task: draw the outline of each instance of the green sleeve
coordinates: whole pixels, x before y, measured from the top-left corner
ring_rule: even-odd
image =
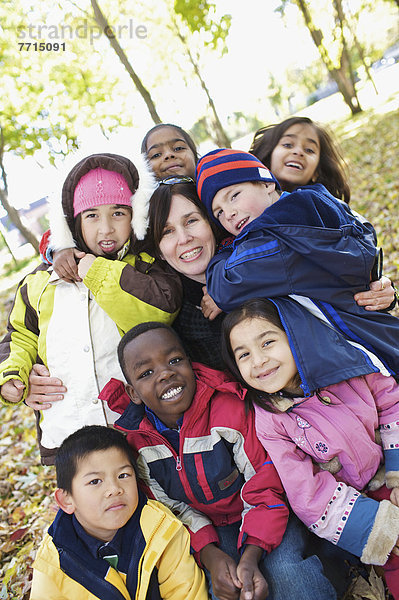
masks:
[[[86,286],[91,290],[97,302],[116,324],[121,331],[125,332],[137,324],[147,321],[159,321],[169,324],[173,322],[181,305],[182,295],[180,279],[177,273],[165,269],[152,257],[145,255],[139,257],[130,254],[122,261],[112,260],[101,257],[97,257],[89,269],[83,281]]]

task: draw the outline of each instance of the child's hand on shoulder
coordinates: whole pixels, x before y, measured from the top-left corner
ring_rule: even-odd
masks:
[[[53,266],[54,270],[60,278],[67,282],[81,281],[78,271],[77,259],[82,259],[85,255],[85,253],[75,248],[65,248],[65,249],[54,252]]]
[[[222,550],[218,548],[215,544],[211,543],[204,547],[201,551],[200,556],[203,566],[210,572],[211,576],[212,586],[214,595],[220,600],[238,600],[241,586],[240,581],[237,577],[237,566],[234,560]]]
[[[240,580],[241,588],[240,600],[265,600],[268,595],[268,585],[258,567],[258,563],[262,555],[262,548],[252,545],[247,545],[243,553],[237,568],[237,576]]]
[[[0,391],[1,395],[5,400],[9,402],[16,403],[20,401],[22,397],[25,386],[20,380],[14,379],[10,379],[1,386]]]
[[[83,258],[79,261],[78,268],[78,273],[81,279],[82,280],[83,280],[87,273],[89,269],[95,260],[97,258],[92,254],[85,254]]]
[[[212,320],[216,318],[222,311],[216,304],[210,295],[208,293],[205,285],[202,289],[204,295],[201,301],[201,306],[202,312],[204,317]]]

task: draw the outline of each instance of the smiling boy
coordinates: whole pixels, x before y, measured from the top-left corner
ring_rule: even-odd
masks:
[[[68,437],[61,446],[56,456],[57,486],[55,498],[60,510],[39,548],[34,564],[31,600],[52,600],[89,599],[116,600],[122,598],[150,599],[159,600],[164,598],[202,600],[208,598],[204,576],[189,553],[189,536],[179,521],[163,505],[148,499],[137,488],[135,460],[126,439],[120,432],[103,426],[86,426]]]
[[[399,375],[399,319],[385,312],[369,311],[355,302],[354,294],[369,289],[371,280],[379,279],[382,265],[373,227],[359,215],[353,213],[345,203],[333,197],[323,184],[304,185],[292,192],[280,192],[280,185],[272,173],[254,156],[248,153],[230,149],[218,149],[205,154],[197,164],[197,192],[212,219],[236,238],[224,245],[209,263],[206,276],[207,290],[219,308],[226,312],[236,309],[246,300],[260,297],[271,298],[290,296],[322,320],[327,321],[347,339],[361,347],[359,352],[367,354],[376,371]]]
[[[267,596],[273,600],[286,600],[290,597],[313,600],[316,593],[315,582],[319,582],[325,599],[335,598],[332,588],[321,572],[320,562],[302,560],[306,531],[291,517],[286,529],[288,510],[283,499],[283,491],[275,470],[255,435],[253,411],[246,411],[244,399],[245,391],[225,374],[197,363],[192,366],[175,331],[162,323],[148,322],[136,326],[123,337],[118,348],[118,357],[127,382],[125,395],[122,383],[112,379],[99,396],[117,411],[123,413],[116,426],[127,433],[127,440],[136,451],[140,477],[152,496],[170,508],[188,527],[191,537],[191,546],[207,571],[212,597],[228,600],[262,600]],[[309,582],[309,589],[303,591],[302,576]]]

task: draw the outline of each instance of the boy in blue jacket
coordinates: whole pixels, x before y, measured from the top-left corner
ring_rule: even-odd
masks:
[[[148,499],[137,488],[135,459],[125,437],[114,429],[96,425],[84,427],[66,438],[58,450],[56,458],[57,486],[55,497],[60,509],[39,549],[34,563],[31,600],[80,600],[118,600],[122,599],[151,600],[171,599],[176,600],[206,600],[208,596],[205,578],[190,553],[189,536],[182,524],[160,503]]]
[[[217,149],[203,156],[197,164],[197,191],[211,218],[234,236],[210,262],[207,273],[207,290],[218,306],[228,313],[249,298],[291,296],[321,319],[329,323],[366,354],[375,371],[387,372],[399,376],[399,320],[387,313],[366,310],[356,304],[353,298],[354,293],[368,289],[370,280],[379,278],[376,269],[378,253],[375,243],[375,232],[371,225],[352,213],[346,204],[333,197],[322,184],[305,186],[290,193],[280,191],[278,181],[260,161],[249,153],[228,149]]]
[[[118,356],[127,382],[125,395],[123,383],[113,380],[99,394],[115,411],[123,413],[114,426],[127,433],[128,442],[138,454],[139,475],[150,495],[170,508],[188,527],[191,537],[191,546],[207,572],[212,597],[227,600],[271,600],[336,598],[335,590],[323,573],[319,559],[315,556],[304,558],[308,532],[291,516],[287,525],[288,509],[285,503],[281,484],[274,467],[255,435],[253,411],[247,411],[244,400],[245,391],[223,373],[197,363],[192,366],[175,331],[162,323],[148,322],[136,326],[123,337],[118,347]]]

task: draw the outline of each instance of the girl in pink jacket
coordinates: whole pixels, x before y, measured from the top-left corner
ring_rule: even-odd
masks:
[[[359,557],[365,564],[384,565],[387,584],[394,598],[399,599],[399,388],[393,377],[375,371],[338,382],[333,372],[330,384],[316,389],[305,397],[301,385],[306,357],[315,347],[312,343],[312,327],[299,353],[293,339],[293,329],[280,314],[274,302],[266,299],[254,299],[246,302],[226,317],[223,324],[222,346],[225,362],[230,369],[249,389],[247,397],[254,406],[257,435],[270,456],[279,474],[293,510],[312,532]],[[339,345],[327,348],[331,356],[339,352]],[[324,373],[329,360],[328,352],[323,365]]]

